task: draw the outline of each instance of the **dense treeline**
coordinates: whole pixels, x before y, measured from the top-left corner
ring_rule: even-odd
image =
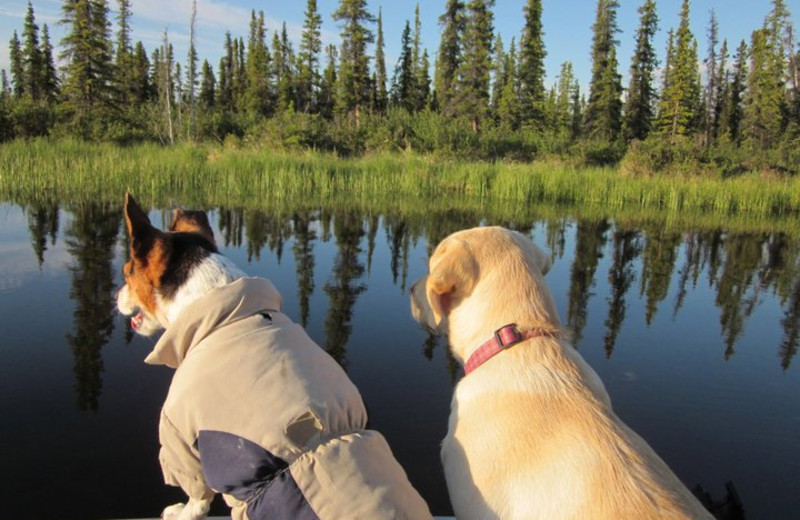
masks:
[[[582,90],[568,61],[552,87],[545,87],[542,0],[525,1],[520,39],[504,43],[493,27],[494,0],[448,0],[440,17],[441,35],[433,67],[422,42],[419,5],[402,32],[400,56],[392,72],[385,59],[382,12],[371,13],[365,0],[341,0],[332,17],[340,29],[341,45],[322,48],[322,18],[315,0],[308,0],[300,43],[290,41],[285,27],[268,35],[263,12],[252,12],[248,37],[225,34],[220,63],[201,62],[195,47],[196,4],[187,16],[190,23],[189,51],[184,62],[175,55],[166,30],[161,44],[148,54],[142,42],[132,43],[130,0],[118,0],[114,28],[107,0],[65,0],[61,9],[66,35],[59,44],[63,70],[57,71],[47,25],[38,27],[30,1],[21,34],[14,32],[10,42],[10,76],[3,70],[0,98],[0,140],[48,135],[123,142],[151,140],[169,144],[181,141],[240,139],[272,147],[317,149],[348,155],[373,151],[402,150],[477,158],[529,160],[547,155],[575,158],[594,165],[620,162],[625,174],[704,173],[729,175],[748,170],[800,173],[800,56],[785,0],[775,0],[763,23],[746,42],[720,42],[716,15],[710,14],[705,57],[698,56],[698,40],[690,28],[690,1],[684,0],[677,26],[669,30],[668,45],[662,60],[652,42],[661,25],[655,0],[643,0],[626,87],[619,69],[617,0],[598,0],[593,30],[591,82]]]

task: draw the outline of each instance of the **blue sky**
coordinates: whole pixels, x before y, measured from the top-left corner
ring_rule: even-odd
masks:
[[[307,2],[303,0],[280,1],[222,0],[198,0],[197,44],[201,60],[207,57],[215,68],[221,54],[225,30],[229,30],[233,35],[247,37],[250,9],[263,10],[268,21],[268,39],[284,21],[297,50]],[[543,0],[543,23],[545,34],[547,84],[555,81],[561,62],[572,61],[582,87],[587,88],[590,71],[591,26],[594,20],[596,0]],[[192,0],[131,0],[133,15],[133,40],[143,40],[149,54],[160,43],[162,31],[166,28],[178,58],[185,62],[188,45],[188,29]],[[750,33],[761,25],[772,4],[771,0],[692,0],[692,31],[699,42],[701,56],[706,52],[706,32],[710,11],[714,9],[719,20],[721,36],[729,40],[729,47],[734,49],[741,39],[749,40]],[[368,5],[374,14],[382,7],[386,42],[387,66],[391,78],[399,52],[400,38],[405,21],[414,18],[414,2],[369,0]],[[643,0],[620,0],[618,19],[622,32],[618,35],[621,72],[626,84],[629,61],[634,48],[634,36],[638,23],[637,9]],[[21,32],[27,2],[23,0],[0,0],[0,68],[8,69],[8,43],[14,30]],[[525,1],[495,0],[495,30],[501,34],[507,49],[512,37],[519,38],[523,22],[522,9]],[[446,0],[420,0],[423,42],[434,62],[440,32],[436,19],[444,10]],[[663,57],[668,29],[677,26],[681,0],[657,0],[660,28],[656,41],[659,56]],[[62,3],[58,0],[33,0],[38,25],[48,23],[55,44],[63,35],[63,28],[57,24]],[[339,4],[338,0],[318,0],[318,9],[323,17],[323,42],[339,44],[339,28],[330,16]],[[800,0],[787,0],[794,25],[800,29]],[[109,0],[109,5],[116,12],[117,0]]]

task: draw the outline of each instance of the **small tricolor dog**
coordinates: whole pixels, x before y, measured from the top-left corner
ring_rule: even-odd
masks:
[[[160,419],[160,460],[166,484],[180,486],[190,498],[187,503],[167,507],[162,514],[165,519],[194,520],[205,518],[214,493],[222,492],[234,519],[431,519],[430,511],[394,457],[387,443],[378,432],[366,429],[367,414],[359,392],[338,364],[309,338],[305,331],[281,312],[282,298],[269,280],[248,277],[217,250],[209,222],[204,212],[177,210],[167,233],[154,228],[132,196],[126,195],[124,214],[130,241],[130,258],[123,270],[125,284],[118,293],[117,304],[139,334],[148,335],[165,330],[145,362],[170,366],[175,372]]]
[[[602,381],[571,344],[561,328],[553,298],[543,278],[550,268],[550,258],[522,234],[496,227],[462,230],[442,240],[429,259],[429,275],[413,285],[411,293],[412,312],[417,321],[433,331],[447,335],[452,354],[465,366],[465,375],[457,385],[452,399],[448,433],[443,442],[441,454],[452,505],[458,520],[480,519],[527,520],[589,519],[600,520],[639,519],[713,519],[650,446],[615,415]]]

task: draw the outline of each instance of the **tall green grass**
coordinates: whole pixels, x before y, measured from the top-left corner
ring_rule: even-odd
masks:
[[[630,178],[611,168],[577,168],[558,162],[516,163],[461,162],[416,155],[387,154],[345,159],[318,153],[289,154],[256,148],[181,145],[169,148],[147,143],[130,147],[74,141],[39,140],[15,141],[0,146],[0,199],[24,204],[41,199],[69,204],[89,199],[120,202],[125,191],[132,192],[147,205],[165,207],[177,204],[194,207],[309,208],[336,205],[356,206],[378,211],[422,212],[455,209],[479,211],[496,218],[525,218],[541,206],[561,206],[564,214],[596,213],[616,217],[634,214],[657,215],[664,221],[713,222],[727,227],[732,220],[759,227],[796,227],[800,209],[800,178],[785,177],[763,178],[756,175],[743,175],[731,178],[671,177]]]

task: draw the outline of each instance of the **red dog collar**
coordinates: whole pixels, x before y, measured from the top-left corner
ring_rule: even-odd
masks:
[[[465,365],[465,375],[469,374],[489,359],[502,351],[511,347],[525,340],[536,337],[549,335],[542,331],[530,331],[520,332],[516,324],[509,324],[495,331],[494,336],[479,347],[469,358]]]

